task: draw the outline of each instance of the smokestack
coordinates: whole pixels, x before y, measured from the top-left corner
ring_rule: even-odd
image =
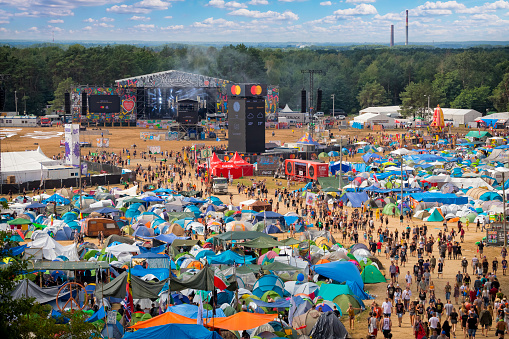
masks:
[[[390,47],[393,47],[394,45],[394,25],[391,25],[391,32],[390,43]]]
[[[408,10],[406,10],[406,36],[405,45],[408,45]]]

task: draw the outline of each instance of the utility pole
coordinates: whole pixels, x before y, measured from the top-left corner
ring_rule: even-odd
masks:
[[[333,109],[332,110],[332,116],[334,120],[335,106],[335,96],[333,93],[331,96],[333,102],[332,105]]]
[[[310,89],[309,110],[311,127],[314,127],[314,116],[313,118],[314,110],[314,74],[325,74],[325,72],[321,70],[316,70],[311,69],[307,70],[301,70],[301,74],[308,73],[309,73],[310,79]],[[313,135],[313,128],[311,128],[310,133],[311,138]]]
[[[16,115],[18,115],[18,102],[17,95],[17,91],[15,91],[15,105]]]

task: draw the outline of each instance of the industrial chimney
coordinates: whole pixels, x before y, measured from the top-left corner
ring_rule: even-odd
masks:
[[[408,10],[406,10],[406,36],[405,45],[408,45]]]
[[[394,45],[394,25],[391,25],[391,32],[390,43],[390,47],[393,47]]]

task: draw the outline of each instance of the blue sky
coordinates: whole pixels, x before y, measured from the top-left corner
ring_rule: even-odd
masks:
[[[462,1],[344,0],[340,1],[300,0],[187,0],[183,1],[167,0],[0,0],[0,39],[15,39],[51,41],[54,34],[55,42],[75,40],[129,41],[133,40],[175,42],[181,41],[212,42],[323,42],[346,43],[350,42],[389,43],[390,24],[395,24],[395,42],[405,42],[405,10],[409,9],[409,20],[410,42],[455,41],[509,41],[509,1],[501,0],[488,2],[472,0]]]

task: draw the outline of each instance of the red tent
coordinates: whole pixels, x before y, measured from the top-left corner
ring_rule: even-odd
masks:
[[[217,166],[223,164],[223,161],[220,159],[218,157],[214,152],[209,162],[212,169]]]
[[[253,176],[254,172],[254,166],[251,164],[247,162],[236,152],[234,156],[227,162],[233,164],[242,168],[242,172],[243,176]]]

